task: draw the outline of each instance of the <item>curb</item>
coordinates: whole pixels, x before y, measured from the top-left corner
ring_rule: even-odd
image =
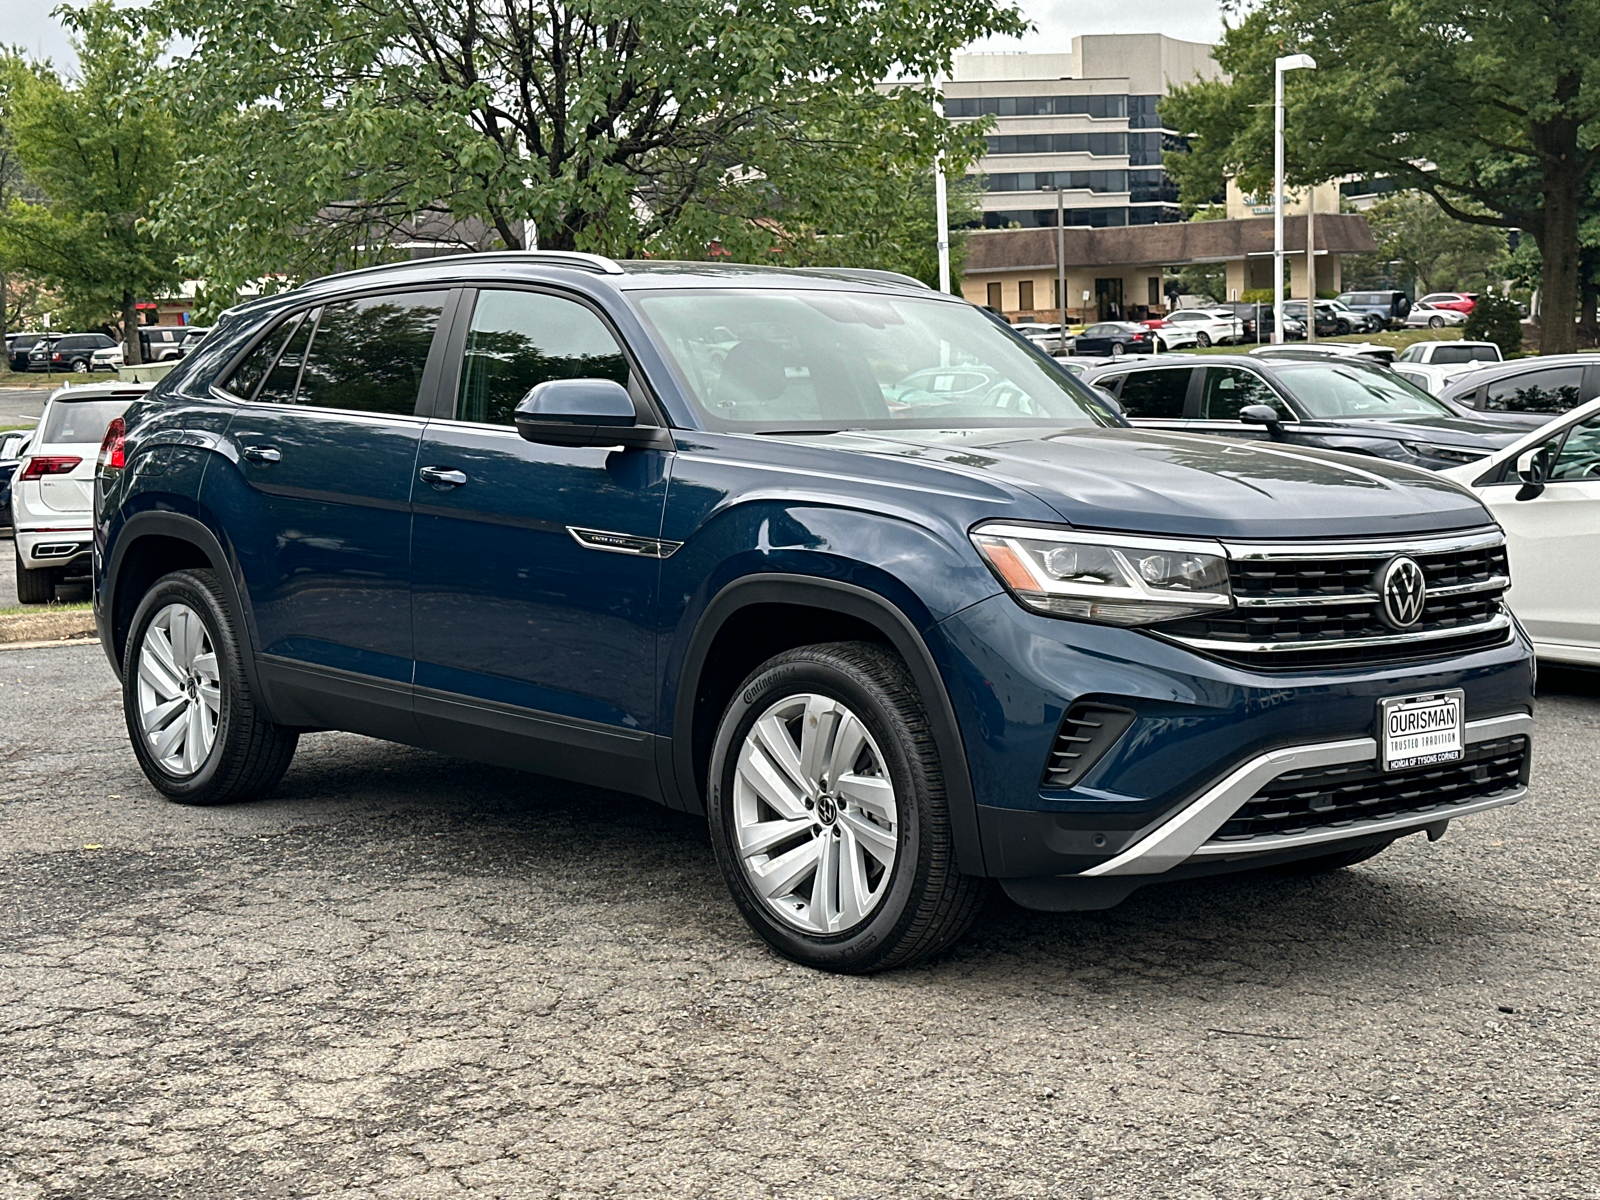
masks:
[[[0,652],[44,649],[48,648],[99,645],[99,637],[91,636],[38,641],[0,642]]]

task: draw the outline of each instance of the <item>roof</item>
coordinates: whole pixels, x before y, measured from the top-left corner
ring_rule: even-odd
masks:
[[[1273,218],[1250,218],[1094,229],[1061,230],[1066,267],[1106,267],[1132,265],[1176,265],[1269,255],[1273,250]],[[1055,269],[1057,229],[1039,229],[976,231],[968,239],[965,274],[1016,270]],[[1365,217],[1357,214],[1330,214],[1316,218],[1317,250],[1342,254],[1375,253],[1377,246]],[[1305,221],[1296,219],[1285,221],[1285,252],[1305,253]]]

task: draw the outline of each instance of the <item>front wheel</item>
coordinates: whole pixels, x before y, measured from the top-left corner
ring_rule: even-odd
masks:
[[[1352,333],[1352,327],[1348,321],[1339,321],[1336,325],[1336,334],[1339,336],[1345,336]]]
[[[1209,348],[1212,344],[1212,340],[1208,334],[1204,332],[1198,332],[1196,338],[1196,343],[1199,348]]]
[[[211,805],[255,798],[273,789],[290,766],[297,744],[298,732],[272,723],[260,709],[245,674],[239,634],[216,574],[208,570],[186,570],[162,576],[142,599],[131,624],[123,665],[124,716],[137,759],[150,782],[168,798],[185,804]]]
[[[967,929],[981,905],[985,885],[956,871],[941,762],[917,689],[901,659],[874,643],[846,642],[803,647],[770,659],[743,683],[722,717],[709,768],[709,823],[716,854],[736,903],[754,930],[780,953],[805,965],[846,973],[867,973],[907,965],[947,947]]]

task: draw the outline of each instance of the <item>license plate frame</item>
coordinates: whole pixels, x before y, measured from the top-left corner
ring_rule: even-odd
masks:
[[[1462,760],[1465,750],[1465,695],[1463,689],[1445,689],[1433,692],[1381,699],[1378,704],[1377,735],[1379,766],[1384,773]]]

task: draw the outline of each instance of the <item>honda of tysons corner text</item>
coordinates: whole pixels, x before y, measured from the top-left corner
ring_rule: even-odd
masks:
[[[1471,494],[1431,473],[1369,457],[1128,427],[1111,405],[967,303],[884,273],[639,262],[535,251],[403,263],[332,277],[227,312],[196,351],[107,430],[96,488],[95,605],[103,643],[121,679],[132,746],[152,783],[173,800],[204,805],[264,795],[281,779],[303,730],[346,730],[641,795],[705,819],[734,900],[759,935],[796,961],[848,972],[891,968],[940,950],[965,930],[993,878],[1019,904],[1048,910],[1101,909],[1152,882],[1263,867],[1314,873],[1371,858],[1395,839],[1518,800],[1529,778],[1531,649],[1503,603],[1509,583],[1503,535]]]

